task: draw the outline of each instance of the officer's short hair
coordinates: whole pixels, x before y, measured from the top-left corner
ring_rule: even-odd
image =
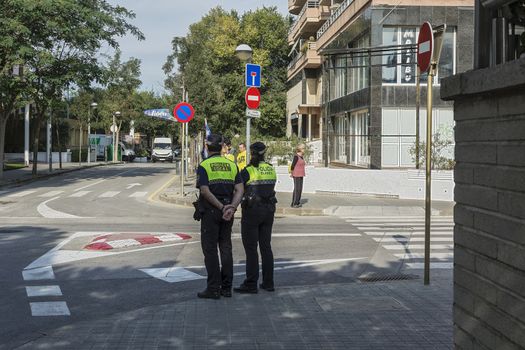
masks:
[[[222,135],[218,134],[210,134],[206,139],[206,143],[208,147],[208,150],[212,152],[220,152],[222,149],[223,139]]]
[[[261,142],[256,142],[250,146],[250,150],[252,154],[254,153],[260,155],[264,155],[266,151],[267,148],[265,144]]]

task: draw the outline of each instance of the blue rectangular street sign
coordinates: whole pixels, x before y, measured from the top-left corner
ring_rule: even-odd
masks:
[[[252,64],[247,64],[246,67],[245,82],[247,87],[257,87],[257,88],[261,87],[261,67],[260,65]]]

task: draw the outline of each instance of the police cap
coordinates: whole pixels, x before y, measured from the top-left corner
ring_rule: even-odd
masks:
[[[208,146],[217,147],[222,147],[223,141],[223,139],[222,135],[218,134],[210,134],[206,139],[206,143]]]
[[[266,151],[267,148],[266,147],[264,143],[260,142],[256,142],[249,146],[252,153],[257,153],[255,154],[263,155]]]

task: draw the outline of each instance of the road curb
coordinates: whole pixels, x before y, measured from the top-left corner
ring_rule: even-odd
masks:
[[[84,166],[77,168],[62,170],[56,169],[59,171],[57,172],[38,175],[35,177],[30,178],[21,180],[17,179],[13,181],[10,181],[6,183],[0,184],[0,188],[8,187],[12,186],[16,186],[33,182],[44,179],[50,178],[61,175],[71,173],[77,171],[89,169],[97,167],[119,164],[124,164],[121,162],[117,163],[99,164],[94,165]]]
[[[276,214],[280,215],[301,216],[325,216],[324,209],[314,208],[288,208],[276,207]],[[164,202],[181,206],[190,207],[194,208],[192,204],[193,198],[189,197],[182,198],[173,196],[163,193],[158,196],[159,200]]]

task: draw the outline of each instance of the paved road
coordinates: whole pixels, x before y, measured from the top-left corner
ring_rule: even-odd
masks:
[[[150,197],[174,176],[174,168],[171,164],[159,165],[128,165],[90,169],[37,182],[0,193],[0,261],[3,267],[0,271],[0,283],[4,292],[0,294],[0,343],[9,349],[21,345],[58,327],[82,321],[98,319],[126,311],[192,299],[205,285],[205,273],[200,245],[199,224],[192,220],[192,210],[151,201]],[[417,259],[407,242],[415,244],[420,224],[409,218],[399,227],[414,233],[409,237],[389,237],[398,227],[379,223],[332,217],[279,217],[275,222],[273,244],[276,261],[276,286],[321,285],[327,283],[350,283],[373,265],[384,272],[409,267],[418,269],[418,265],[399,267],[404,258]],[[235,220],[234,239],[235,284],[242,282],[244,257],[240,236],[239,220]],[[85,250],[87,245],[112,239],[123,248],[109,250]],[[148,234],[166,241],[151,245],[135,245],[138,234]],[[388,250],[397,242],[403,245],[402,251]],[[449,230],[449,224],[443,221],[444,229]],[[452,258],[447,247],[447,260]]]

